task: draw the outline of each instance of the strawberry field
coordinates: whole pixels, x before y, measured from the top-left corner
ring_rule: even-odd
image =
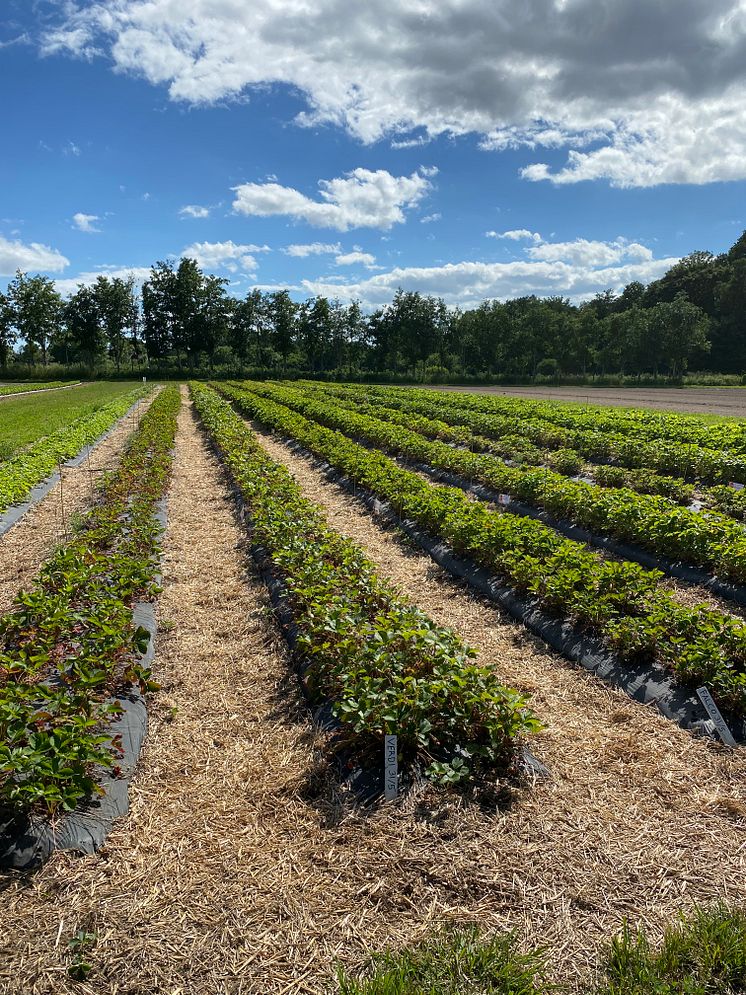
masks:
[[[0,585],[0,854],[7,911],[0,912],[0,948],[27,991],[92,989],[237,992],[480,991],[643,992],[636,971],[691,979],[694,993],[742,991],[746,801],[746,489],[746,431],[738,420],[399,387],[276,380],[156,385],[73,385],[0,401],[0,514],[16,512],[0,539],[0,563],[20,578]]]

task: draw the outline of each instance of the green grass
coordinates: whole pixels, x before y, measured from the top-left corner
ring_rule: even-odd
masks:
[[[133,389],[135,382],[101,382],[67,389],[7,398],[0,402],[0,460],[9,459],[15,452],[40,438],[68,425],[77,418],[93,412],[115,398]]]
[[[510,934],[488,938],[481,937],[475,927],[442,932],[415,947],[392,954],[384,954],[375,958],[363,976],[353,977],[341,971],[338,978],[340,995],[544,995],[553,989],[544,981],[541,956],[537,954],[522,954],[517,951],[515,938]]]
[[[475,927],[443,930],[413,947],[375,956],[363,970],[353,973],[338,971],[338,995],[551,995],[707,995],[744,995],[746,991],[746,911],[720,903],[710,908],[696,908],[665,927],[662,942],[654,945],[643,931],[634,931],[625,926],[602,954],[597,979],[578,986],[554,985],[546,980],[547,955],[542,951],[519,953],[513,933],[487,937]]]
[[[654,947],[643,932],[634,932],[626,928],[612,942],[603,965],[606,977],[598,990],[598,995],[737,995],[746,991],[746,912],[718,905],[710,909],[696,909],[687,915],[682,915],[678,923],[666,927],[661,946]]]

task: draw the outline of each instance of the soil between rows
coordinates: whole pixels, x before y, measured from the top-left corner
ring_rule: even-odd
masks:
[[[626,916],[654,927],[693,900],[746,897],[746,761],[696,740],[537,647],[494,609],[443,578],[425,557],[408,554],[389,533],[278,441],[262,435],[271,454],[292,468],[309,496],[327,508],[332,525],[361,542],[385,572],[438,620],[456,627],[510,682],[532,692],[535,706],[550,727],[533,745],[552,770],[552,780],[525,789],[509,809],[493,814],[448,798],[412,797],[401,808],[352,811],[322,777],[305,708],[269,610],[266,593],[248,569],[248,550],[227,486],[187,406],[179,417],[159,611],[161,632],[154,666],[164,689],[153,701],[151,730],[132,792],[131,814],[112,834],[103,854],[81,859],[58,853],[34,878],[0,877],[0,991],[10,994],[197,992],[213,995],[330,992],[334,960],[353,962],[388,944],[414,941],[440,921],[475,921],[488,930],[516,927],[529,943],[547,945],[559,979],[579,978],[593,961],[597,946]],[[67,979],[67,941],[81,928],[95,934],[92,974],[84,986]]]

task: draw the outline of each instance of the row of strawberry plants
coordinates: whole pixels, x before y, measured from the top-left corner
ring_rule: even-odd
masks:
[[[580,429],[631,436],[638,440],[679,442],[742,454],[746,452],[746,434],[742,419],[729,419],[709,420],[697,415],[655,411],[642,408],[589,407],[581,404],[465,392],[439,391],[434,393],[451,403],[477,410],[526,418],[535,417],[556,426],[572,429]]]
[[[660,571],[647,571],[633,563],[609,560],[534,520],[505,514],[488,504],[471,500],[460,488],[437,486],[401,467],[383,453],[365,447],[263,394],[261,383],[241,386],[221,385],[219,389],[247,415],[293,439],[380,497],[389,501],[402,517],[415,521],[430,534],[447,541],[457,554],[466,556],[508,582],[514,589],[534,594],[545,609],[601,635],[621,657],[655,659],[665,664],[684,682],[706,683],[722,704],[741,714],[746,713],[746,624],[706,605],[687,607],[676,601],[660,582]]]
[[[474,663],[475,654],[452,630],[436,625],[423,611],[408,602],[382,578],[357,546],[331,529],[320,510],[305,498],[289,472],[267,455],[243,420],[210,388],[194,383],[191,390],[199,416],[216,445],[248,509],[254,549],[263,551],[273,575],[283,583],[298,634],[297,651],[304,663],[303,683],[312,699],[330,701],[341,728],[339,743],[365,762],[379,763],[384,734],[397,734],[402,763],[423,762],[429,777],[449,783],[505,769],[514,756],[517,737],[536,731],[540,726],[521,695],[501,684],[492,669]]]
[[[573,476],[583,473],[601,487],[624,488],[645,494],[658,494],[688,506],[696,495],[706,507],[727,516],[741,520],[746,519],[746,489],[736,489],[728,484],[692,485],[683,479],[653,472],[649,467],[633,469],[620,465],[587,463],[579,450],[566,447],[543,449],[528,439],[533,424],[524,420],[505,418],[501,427],[492,416],[452,408],[431,400],[430,393],[418,400],[411,400],[395,388],[362,388],[357,385],[340,386],[303,381],[304,389],[332,394],[363,413],[376,414],[389,421],[411,427],[427,435],[474,449],[492,452],[501,458],[522,464],[547,467],[565,476]],[[659,444],[634,443],[624,439],[626,463],[635,462],[666,466],[675,463],[680,471],[695,477],[694,468],[709,474],[710,479],[739,476],[739,470],[730,457],[724,461],[719,454],[708,453],[698,447],[678,448],[675,459],[670,459]],[[600,445],[594,440],[584,449],[597,451]],[[556,443],[574,441],[569,437],[554,437]],[[430,420],[429,431],[422,431],[427,424],[428,415]],[[505,434],[500,434],[507,428],[513,429]]]
[[[67,426],[40,439],[8,460],[0,463],[0,514],[11,505],[23,501],[33,487],[50,474],[62,463],[75,456],[94,441],[128,411],[137,400],[145,395],[152,388],[139,387],[116,398],[93,412],[80,417]]]
[[[519,407],[497,412],[483,406],[484,398],[478,395],[383,387],[371,387],[366,389],[369,397],[399,409],[438,418],[452,425],[465,427],[486,437],[501,441],[508,447],[529,458],[538,450],[556,450],[593,463],[607,463],[627,469],[642,469],[666,475],[712,484],[721,484],[733,481],[746,483],[746,454],[714,448],[706,442],[699,444],[661,439],[647,440],[634,435],[616,432],[613,427],[605,427],[602,420],[591,419],[580,426],[558,426]],[[347,388],[356,395],[360,388]]]
[[[397,395],[390,397],[367,392],[365,388],[346,387],[302,381],[303,389],[321,398],[330,393],[340,403],[355,410],[417,431],[431,438],[435,438],[476,451],[488,452],[518,465],[544,466],[564,476],[585,475],[602,487],[623,487],[643,494],[660,494],[681,504],[690,505],[695,493],[695,487],[681,479],[641,469],[630,469],[609,465],[588,464],[579,452],[568,448],[542,449],[520,435],[510,434],[495,438],[472,431],[458,415],[454,415],[437,405],[411,404]],[[722,510],[732,516],[732,504]],[[738,494],[731,488],[726,488],[729,494]]]
[[[71,539],[51,556],[31,588],[18,594],[10,612],[0,619],[0,808],[14,812],[70,810],[97,791],[96,768],[116,768],[117,745],[106,731],[106,722],[120,712],[111,695],[139,684],[144,690],[151,686],[151,673],[137,659],[146,647],[149,633],[133,624],[132,603],[155,594],[160,529],[153,515],[168,483],[180,396],[177,387],[167,387],[157,396],[128,444],[118,468],[106,478],[99,502],[90,510]]]
[[[49,382],[11,384],[0,385],[0,397],[21,393],[58,388],[72,385],[78,381],[53,381]]]
[[[725,580],[740,582],[746,580],[746,534],[740,525],[727,518],[683,508],[660,496],[642,495],[624,488],[609,490],[585,483],[572,481],[548,469],[512,467],[491,455],[472,452],[426,438],[419,432],[341,407],[330,396],[318,401],[315,395],[287,385],[265,383],[252,385],[252,389],[297,409],[323,424],[369,442],[389,452],[484,484],[562,519],[568,519],[598,534],[634,543],[656,555],[713,570]]]

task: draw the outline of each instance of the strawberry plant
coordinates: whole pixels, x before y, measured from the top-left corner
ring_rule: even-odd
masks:
[[[580,481],[573,481],[549,469],[510,466],[490,454],[468,452],[399,425],[341,406],[332,399],[319,400],[294,387],[267,383],[251,385],[254,392],[279,401],[307,415],[319,423],[380,447],[387,452],[455,474],[469,481],[480,481],[496,491],[508,493],[559,518],[568,519],[602,536],[610,535],[672,560],[685,562],[715,572],[727,580],[746,582],[746,536],[741,526],[729,519],[711,512],[704,514],[679,506],[663,496],[642,494],[624,488],[606,489]]]
[[[611,562],[580,544],[564,538],[540,522],[500,512],[497,508],[469,499],[461,489],[433,485],[419,475],[402,468],[380,451],[365,448],[340,432],[328,428],[269,398],[269,384],[219,387],[246,415],[296,440],[378,496],[388,500],[402,517],[418,522],[427,532],[448,542],[456,553],[466,556],[520,590],[532,592],[548,610],[602,636],[620,656],[661,661],[684,682],[707,683],[722,705],[742,714],[746,711],[746,625],[740,620],[704,605],[684,607],[660,584],[661,572],[645,570],[636,564]]]
[[[97,769],[113,767],[120,750],[107,731],[107,721],[119,711],[111,696],[137,683],[146,688],[150,681],[149,671],[136,662],[147,643],[147,633],[132,622],[132,603],[137,598],[147,598],[156,592],[159,529],[152,515],[168,481],[179,398],[178,388],[168,387],[154,401],[129,442],[118,468],[108,476],[100,497],[69,542],[54,553],[30,590],[18,593],[11,611],[0,619],[0,807],[13,812],[71,810],[97,791]]]
[[[341,727],[335,742],[366,763],[379,764],[385,734],[397,734],[402,765],[421,764],[432,778],[448,783],[489,776],[510,767],[519,737],[538,730],[539,723],[520,694],[503,686],[492,669],[474,663],[475,654],[452,630],[436,625],[424,612],[412,605],[376,573],[375,567],[357,546],[329,528],[320,510],[305,499],[289,472],[268,457],[248,427],[212,389],[195,383],[190,386],[198,413],[219,450],[247,506],[254,549],[263,551],[273,574],[281,580],[297,631],[297,654],[306,691],[314,701],[329,700]]]

